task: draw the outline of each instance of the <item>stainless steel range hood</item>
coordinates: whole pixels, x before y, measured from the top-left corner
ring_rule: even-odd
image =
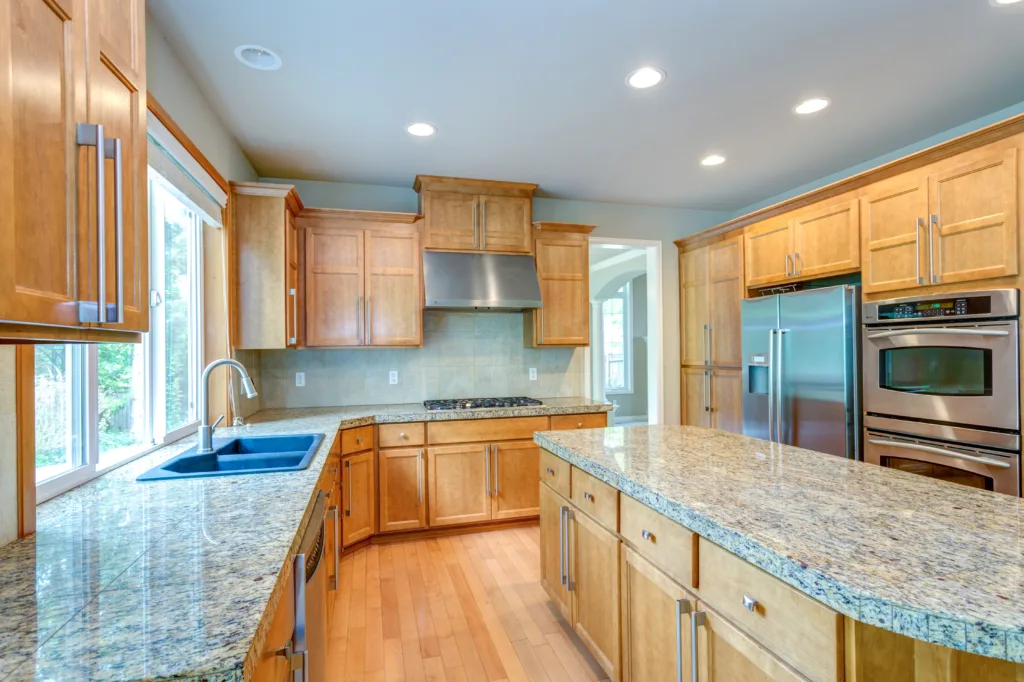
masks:
[[[528,255],[509,255],[424,251],[423,256],[426,309],[453,310],[517,311],[542,307],[539,282],[533,257]]]

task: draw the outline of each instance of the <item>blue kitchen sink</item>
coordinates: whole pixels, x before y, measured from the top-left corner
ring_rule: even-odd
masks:
[[[137,481],[152,481],[248,474],[269,473],[296,471],[307,468],[324,438],[324,434],[301,434],[303,435],[259,436],[233,438],[214,442],[214,452],[200,455],[194,447],[139,476]]]

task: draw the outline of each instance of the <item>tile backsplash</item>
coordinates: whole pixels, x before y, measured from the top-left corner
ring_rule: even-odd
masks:
[[[422,348],[327,350],[265,350],[261,352],[261,408],[334,406],[422,402],[427,399],[500,396],[565,397],[581,395],[583,390],[583,350],[573,348],[532,349],[523,347],[523,313],[475,313],[424,311],[424,344]],[[295,387],[295,372],[305,372],[306,387]],[[398,371],[398,385],[389,384],[389,371]],[[529,381],[529,368],[537,368],[537,380]]]

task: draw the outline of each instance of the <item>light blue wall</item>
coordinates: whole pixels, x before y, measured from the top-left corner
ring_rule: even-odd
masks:
[[[225,179],[236,181],[252,181],[257,179],[257,175],[232,133],[222,122],[203,95],[186,69],[161,32],[155,20],[147,12],[146,21],[146,50],[147,88]]]
[[[265,182],[295,185],[304,205],[311,207],[414,213],[418,212],[418,194],[410,187],[398,187],[335,182],[329,182],[276,178],[260,178]]]
[[[819,188],[908,155],[928,148],[1001,121],[1024,112],[1024,101],[1017,104],[919,141],[862,163],[805,184],[784,193],[773,196],[745,207],[733,213],[731,217],[738,217]]]

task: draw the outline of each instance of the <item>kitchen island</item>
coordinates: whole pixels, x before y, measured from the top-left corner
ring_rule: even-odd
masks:
[[[295,472],[139,483],[136,476],[194,446],[194,437],[170,444],[39,506],[36,535],[0,548],[0,679],[115,680],[244,680],[252,676],[276,608],[290,575],[290,562],[312,514],[316,490],[327,473],[327,464],[344,433],[370,425],[607,413],[611,405],[579,399],[546,399],[542,407],[427,412],[421,405],[381,405],[364,407],[268,410],[254,415],[247,426],[218,429],[215,438],[268,434],[322,433],[327,434],[308,469]]]
[[[534,440],[543,448],[542,473],[557,519],[547,521],[542,491],[541,534],[550,559],[545,586],[579,633],[594,605],[579,604],[600,577],[575,556],[600,557],[594,537],[621,539],[621,605],[601,613],[603,620],[621,620],[621,662],[615,635],[605,637],[604,660],[626,679],[639,679],[634,670],[653,656],[631,631],[644,625],[631,619],[631,603],[655,582],[704,622],[684,622],[693,640],[672,629],[673,613],[665,616],[662,653],[671,646],[671,665],[703,670],[699,679],[729,680],[713,673],[715,664],[735,670],[758,669],[767,679],[896,680],[1024,680],[1024,630],[1021,500],[788,446],[697,427],[659,426],[537,433]],[[649,579],[635,583],[635,566]],[[608,577],[606,588],[618,592],[619,584]],[[728,646],[714,646],[729,631]],[[618,556],[606,540],[606,557]],[[735,660],[722,662],[727,650]],[[681,641],[677,662],[675,638]]]

